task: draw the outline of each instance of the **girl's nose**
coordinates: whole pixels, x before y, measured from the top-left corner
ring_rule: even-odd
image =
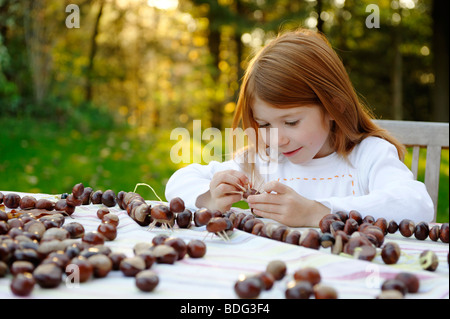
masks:
[[[284,146],[288,144],[289,143],[289,139],[287,135],[285,133],[283,129],[275,129],[277,130],[276,134],[278,135],[277,138],[277,144],[279,148]]]

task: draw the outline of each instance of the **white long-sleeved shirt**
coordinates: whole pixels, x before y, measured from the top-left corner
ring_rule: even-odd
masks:
[[[309,199],[317,201],[329,208],[331,213],[342,211],[347,213],[351,210],[357,210],[362,216],[371,215],[376,219],[380,217],[399,222],[404,219],[410,219],[417,223],[421,221],[428,222],[432,221],[434,214],[433,204],[424,184],[415,180],[410,170],[399,160],[396,148],[390,143],[380,138],[368,137],[355,147],[346,160],[334,152],[326,157],[314,159],[304,164],[294,164],[281,155],[274,171],[262,176],[266,182],[276,180],[292,188],[301,195]],[[194,210],[198,208],[195,204],[198,196],[208,191],[211,179],[216,172],[232,169],[241,170],[239,165],[234,159],[220,163],[213,161],[207,165],[191,164],[175,172],[169,180],[166,186],[166,199],[170,201],[173,197],[181,197],[185,202],[186,207]]]

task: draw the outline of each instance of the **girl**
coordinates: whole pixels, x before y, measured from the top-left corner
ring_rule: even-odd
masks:
[[[318,33],[306,29],[281,34],[260,51],[251,61],[244,77],[233,123],[233,129],[241,125],[243,129],[253,128],[256,133],[255,151],[262,154],[271,148],[278,148],[277,169],[267,174],[256,174],[264,182],[260,194],[248,196],[247,202],[255,214],[294,227],[309,226],[316,227],[324,215],[341,211],[357,210],[364,216],[382,217],[399,221],[406,218],[416,221],[431,221],[433,217],[433,204],[424,184],[413,179],[413,175],[402,162],[404,147],[384,130],[375,125],[369,112],[358,98],[342,63],[326,39]],[[166,188],[166,198],[180,197],[185,200],[187,207],[196,208],[204,207],[225,212],[236,202],[241,200],[240,188],[249,184],[249,168],[256,167],[256,171],[265,164],[261,156],[255,164],[245,163],[242,167],[236,158],[222,163],[212,162],[207,165],[192,164],[175,172],[168,182]],[[276,129],[279,134],[275,141],[262,131],[267,128]]]

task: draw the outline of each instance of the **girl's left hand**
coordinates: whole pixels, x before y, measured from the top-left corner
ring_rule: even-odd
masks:
[[[264,185],[263,189],[264,193],[256,195],[252,195],[247,198],[248,205],[256,215],[266,218],[269,218],[291,227],[318,227],[319,222],[326,214],[330,213],[330,209],[323,205],[315,201],[307,199],[299,194],[291,188],[277,181],[271,181]]]

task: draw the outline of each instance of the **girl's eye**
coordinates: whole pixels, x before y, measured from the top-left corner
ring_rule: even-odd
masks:
[[[258,127],[261,128],[265,128],[270,126],[270,124],[268,123],[264,124],[258,124]]]
[[[284,123],[289,126],[294,126],[298,124],[299,122],[299,120],[295,120],[297,121],[287,122]]]

